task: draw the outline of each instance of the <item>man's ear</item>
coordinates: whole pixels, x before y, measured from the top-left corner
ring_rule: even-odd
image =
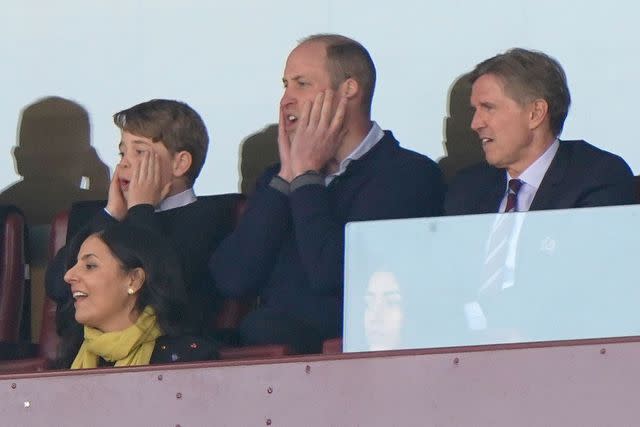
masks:
[[[173,157],[172,172],[175,177],[181,177],[185,175],[189,170],[192,164],[193,159],[191,154],[187,151],[182,151],[175,153]]]
[[[345,97],[348,99],[352,99],[356,97],[360,92],[360,88],[358,82],[352,78],[348,78],[341,84],[340,89],[340,95]]]
[[[146,278],[146,272],[141,268],[139,267],[134,269],[129,272],[130,280],[129,287],[128,285],[129,290],[128,291],[130,295],[139,292],[145,282]]]
[[[548,103],[543,99],[536,99],[531,103],[531,107],[529,113],[529,125],[530,129],[534,129],[540,126],[540,125],[548,116]]]

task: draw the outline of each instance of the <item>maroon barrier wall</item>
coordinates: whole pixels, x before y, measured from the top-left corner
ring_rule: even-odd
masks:
[[[640,337],[630,338],[551,343],[521,344],[482,347],[303,357],[247,362],[220,362],[164,367],[106,369],[81,372],[61,372],[0,377],[0,417],[3,425],[136,426],[372,426],[489,425],[493,426],[554,425],[640,425],[640,406],[636,403],[640,392],[640,370],[638,366]]]

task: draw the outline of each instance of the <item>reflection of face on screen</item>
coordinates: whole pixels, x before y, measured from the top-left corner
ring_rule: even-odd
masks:
[[[364,327],[369,350],[373,351],[394,349],[399,347],[404,320],[403,302],[398,282],[394,274],[390,272],[374,272],[369,281],[365,298]]]

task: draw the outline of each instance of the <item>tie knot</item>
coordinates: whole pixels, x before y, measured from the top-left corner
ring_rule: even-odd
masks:
[[[523,181],[516,179],[510,179],[508,184],[509,190],[507,196],[506,206],[504,212],[512,212],[517,211],[517,199],[518,193],[521,188]]]
[[[523,183],[524,182],[519,179],[510,179],[508,184],[509,188],[509,190],[515,194],[517,194],[519,191]]]

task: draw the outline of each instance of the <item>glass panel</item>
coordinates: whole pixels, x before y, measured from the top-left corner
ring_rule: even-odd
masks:
[[[640,257],[640,206],[628,206],[535,212],[362,222],[348,224],[346,231],[344,351],[382,350],[627,336],[640,334],[640,290],[636,257]]]

